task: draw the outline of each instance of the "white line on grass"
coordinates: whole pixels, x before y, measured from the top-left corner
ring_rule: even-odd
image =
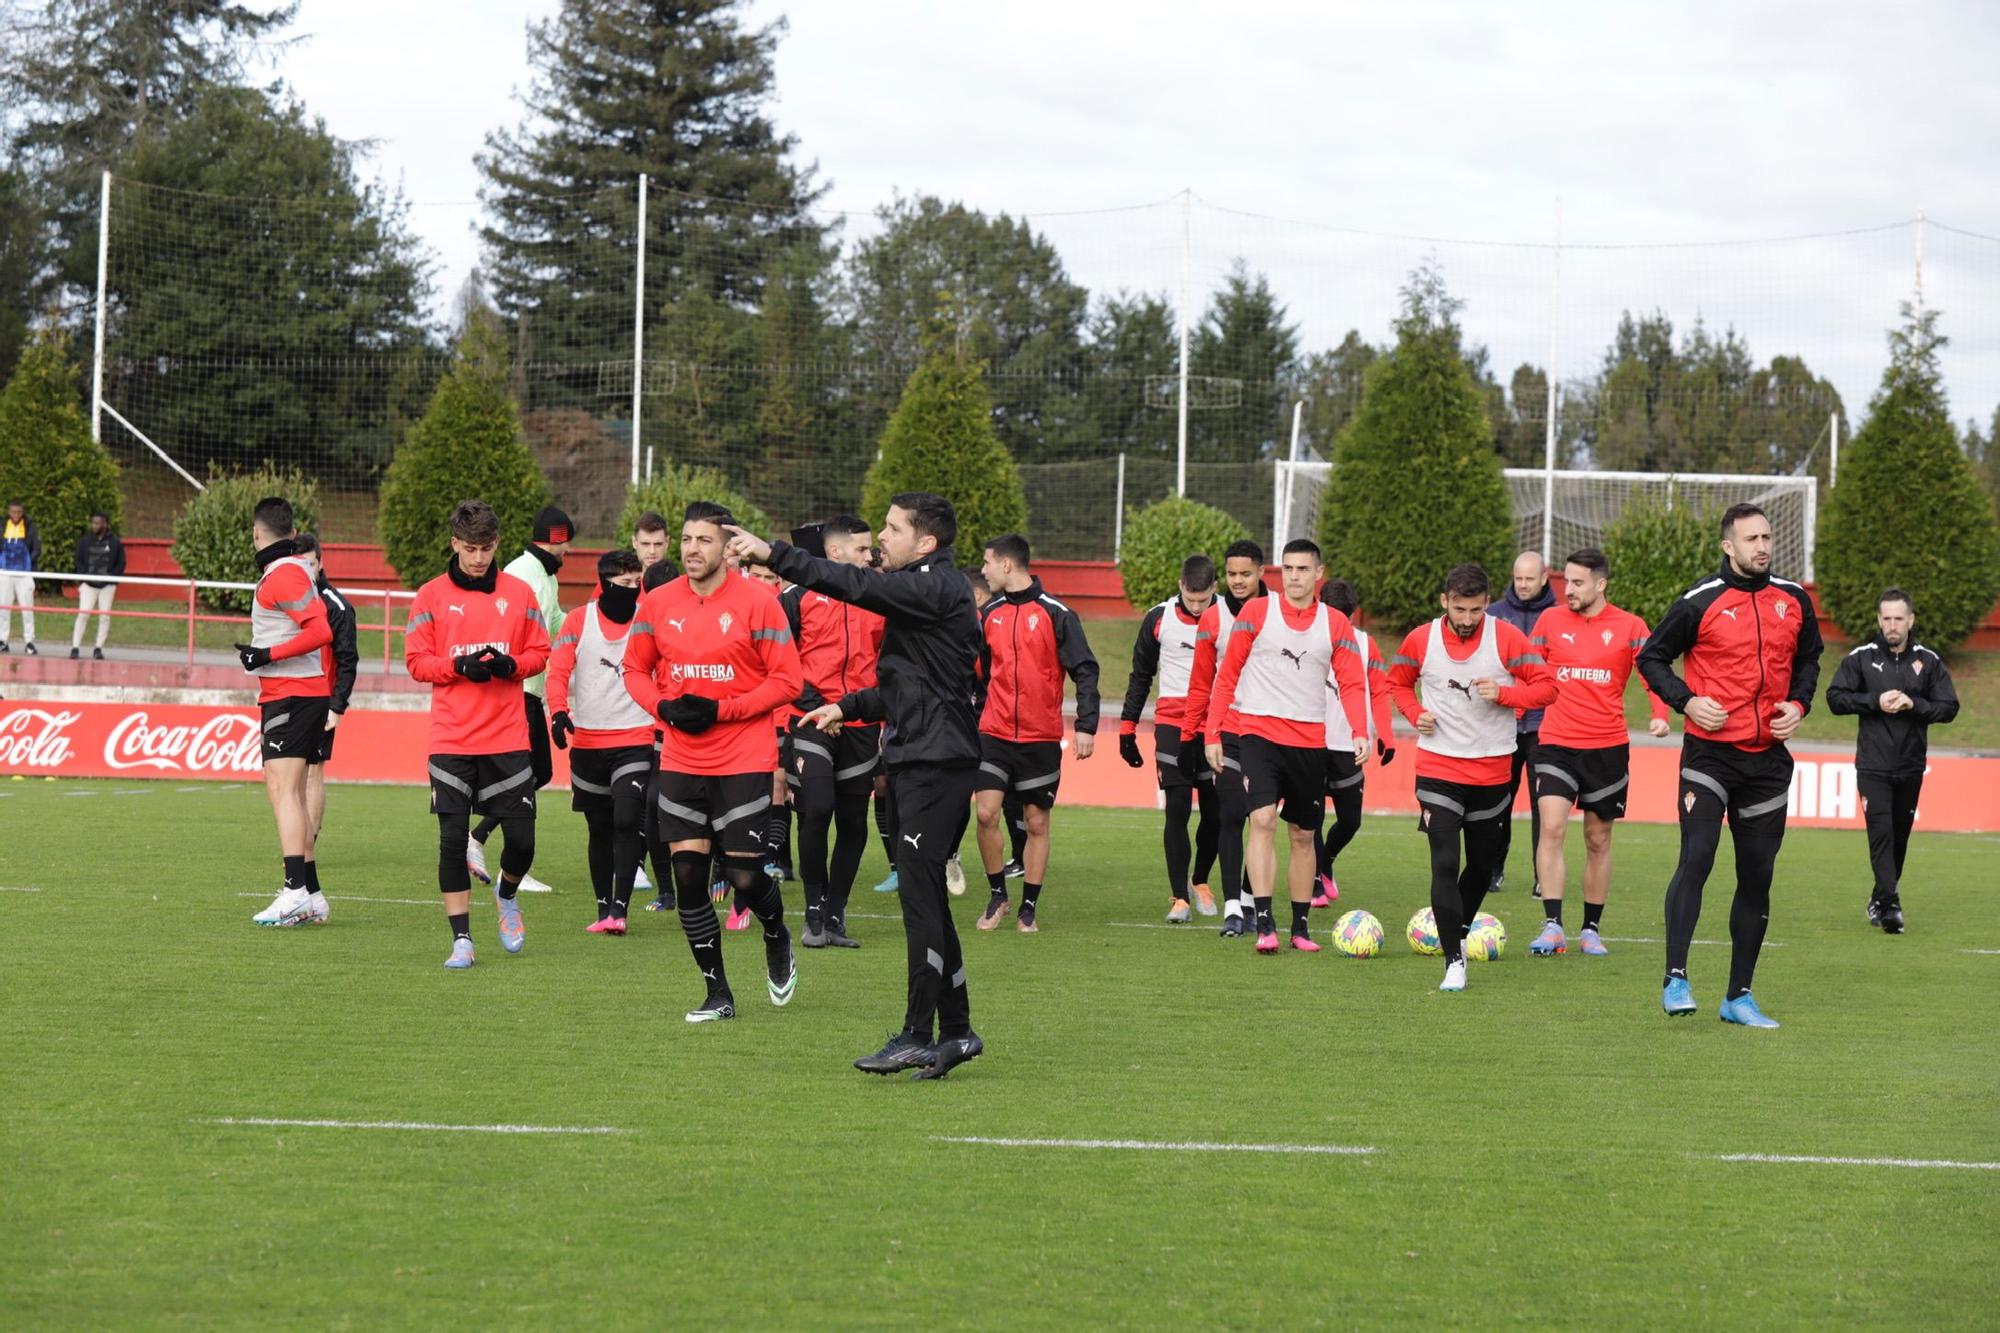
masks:
[[[1617,937],[1603,936],[1603,940],[1608,943],[1612,942],[1636,944],[1665,944],[1665,940],[1655,937]],[[1694,945],[1715,946],[1724,946],[1730,944],[1728,940],[1693,939],[1689,942]],[[1784,942],[1767,941],[1761,947],[1772,948],[1787,947]]]
[[[1992,956],[1993,955],[2000,955],[2000,950],[1990,949],[1960,949],[1961,953]]]
[[[2000,1161],[1974,1162],[1939,1159],[1915,1159],[1802,1155],[1746,1154],[1715,1155],[1712,1160],[1733,1163],[1798,1164],[2000,1171]]]
[[[436,906],[440,899],[416,900],[393,898],[363,897],[341,893],[329,897],[330,902],[392,904],[422,906]],[[240,898],[261,898],[269,896],[266,892],[240,891],[231,895]]]
[[[0,892],[33,893],[38,893],[43,891],[40,887],[28,886],[0,886]]]
[[[99,795],[99,791],[92,789],[84,790],[73,790],[60,793],[65,797],[71,798],[82,797],[94,797]]]
[[[423,1122],[379,1121],[356,1121],[255,1117],[216,1117],[195,1122],[219,1125],[258,1127],[313,1127],[318,1128],[540,1135],[621,1135],[631,1132],[621,1127],[585,1126],[549,1126],[518,1124],[454,1124]]]
[[[1380,1153],[1381,1149],[1370,1146],[1263,1143],[1176,1142],[1116,1139],[1039,1139],[972,1136],[931,1136],[933,1142],[1017,1148],[1049,1148],[1053,1149],[1278,1154],[1295,1155],[1365,1156]]]

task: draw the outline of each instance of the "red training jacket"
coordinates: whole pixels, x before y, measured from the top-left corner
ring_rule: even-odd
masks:
[[[413,602],[406,625],[406,668],[413,679],[433,685],[428,744],[432,754],[487,755],[528,750],[529,741],[522,699],[523,681],[543,671],[550,653],[550,639],[535,593],[522,579],[494,570],[491,590],[462,587],[446,572],[423,585]],[[458,675],[453,659],[490,645],[514,658],[517,667],[512,679],[475,682]]]

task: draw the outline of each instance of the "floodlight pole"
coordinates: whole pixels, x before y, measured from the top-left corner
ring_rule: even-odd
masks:
[[[642,172],[638,178],[638,193],[633,340],[633,381],[631,397],[631,447],[630,480],[634,486],[641,482],[641,400],[643,376],[643,325],[645,306],[645,260],[646,256],[648,176]]]
[[[1114,564],[1118,561],[1122,554],[1122,531],[1125,502],[1126,467],[1126,453],[1121,451],[1117,458],[1117,465],[1114,522]]]
[[[100,215],[97,254],[97,281],[93,361],[91,429],[93,441],[102,443],[102,429],[105,329],[107,289],[108,233],[110,211],[111,173],[107,169],[101,173]]]
[[[1829,489],[1837,484],[1837,472],[1840,441],[1840,426],[1838,412],[1831,412],[1829,419],[1830,455],[1829,460]]]
[[[1545,410],[1545,445],[1543,497],[1543,519],[1541,549],[1545,567],[1553,559],[1553,497],[1555,474],[1558,420],[1559,384],[1558,371],[1561,271],[1562,200],[1558,195],[1555,204],[1549,356]]]
[[[1191,186],[1183,190],[1182,223],[1182,266],[1179,308],[1179,362],[1176,496],[1186,495],[1189,424],[1189,365],[1191,333]]]

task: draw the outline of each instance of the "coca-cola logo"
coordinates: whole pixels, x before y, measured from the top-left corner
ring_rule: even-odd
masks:
[[[104,762],[117,771],[141,768],[192,773],[247,773],[261,770],[261,729],[258,720],[236,713],[219,713],[198,725],[151,725],[147,712],[130,713],[109,732],[104,745]]]
[[[36,708],[20,708],[0,719],[0,767],[31,768],[58,768],[67,761],[72,751],[66,730],[81,719],[82,714],[71,711],[52,712]]]

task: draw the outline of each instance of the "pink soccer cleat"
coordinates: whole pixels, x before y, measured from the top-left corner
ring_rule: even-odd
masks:
[[[1278,954],[1280,947],[1278,937],[1274,930],[1258,934],[1256,941],[1256,953],[1270,955]]]
[[[1290,937],[1290,946],[1297,951],[1308,953],[1318,952],[1322,950],[1322,946],[1311,939],[1309,935],[1295,934]]]
[[[733,907],[725,922],[725,928],[730,931],[741,931],[747,929],[752,918],[752,914],[746,907]]]

